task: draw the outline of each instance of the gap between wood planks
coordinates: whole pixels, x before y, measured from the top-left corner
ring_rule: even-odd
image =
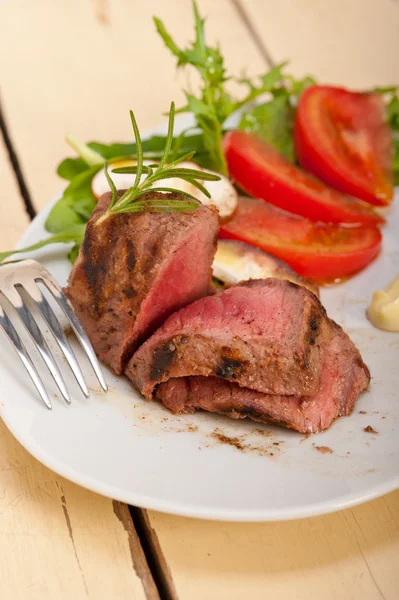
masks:
[[[6,123],[6,119],[3,111],[0,96],[0,132],[2,136],[9,158],[21,195],[25,205],[25,209],[31,220],[37,215],[32,202],[30,193],[25,181],[17,154],[14,148],[10,134]]]
[[[149,600],[156,599],[156,592],[152,586],[151,575],[157,588],[160,600],[178,600],[171,574],[164,556],[155,531],[152,527],[146,511],[140,508],[113,501],[115,516],[120,519],[128,535],[132,556],[133,566],[141,579]],[[37,215],[33,205],[31,196],[23,172],[1,104],[0,97],[0,131],[4,141],[25,208],[31,220]],[[245,28],[255,44],[267,67],[272,68],[275,64],[265,44],[256,31],[249,16],[244,7],[241,0],[230,0]],[[133,551],[137,545],[136,535],[140,542],[145,557],[136,557]],[[150,577],[146,567],[150,570]]]
[[[243,5],[242,0],[229,0],[236,11],[244,26],[247,29],[249,36],[253,41],[257,49],[264,60],[267,66],[267,67],[271,68],[275,66],[275,63],[270,54],[267,47],[262,39],[258,34],[253,24],[251,19]]]
[[[120,502],[114,501],[113,505],[115,515],[122,523],[127,533],[132,559],[132,565],[143,584],[148,600],[177,600],[172,581],[155,532],[151,527],[147,517],[141,509],[129,506]],[[16,149],[13,143],[12,136],[8,127],[0,98],[0,133],[5,145],[13,172],[26,210],[31,220],[35,217],[36,213]],[[64,495],[63,508],[70,534],[71,530]]]

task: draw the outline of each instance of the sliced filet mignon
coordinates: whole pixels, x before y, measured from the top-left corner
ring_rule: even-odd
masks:
[[[118,374],[122,373],[128,360],[139,345],[161,325],[168,316],[178,309],[212,292],[211,267],[215,251],[218,227],[218,214],[216,208],[199,205],[195,211],[184,213],[133,213],[111,216],[96,228],[95,223],[108,208],[112,194],[106,193],[100,199],[88,223],[84,241],[72,271],[66,291],[89,337],[98,356]],[[168,194],[169,199],[185,199],[184,194]],[[154,197],[165,197],[163,193],[154,193]]]
[[[350,414],[360,392],[367,388],[370,377],[358,351],[343,330],[328,318],[317,298],[305,289],[285,281],[269,279],[249,282],[196,302],[172,316],[135,354],[129,363],[126,373],[147,399],[157,398],[174,413],[193,412],[198,409],[227,414],[234,419],[248,417],[257,421],[271,421],[279,423],[303,433],[314,433],[327,429],[338,416]],[[247,297],[248,307],[254,310],[253,293],[265,300],[258,305],[261,313],[255,317],[250,331],[247,322],[242,320],[244,298]],[[310,302],[311,308],[309,319],[304,315]],[[237,347],[238,337],[248,343]],[[244,357],[233,352],[242,352],[245,347],[247,351]],[[303,366],[305,355],[308,369]],[[238,307],[233,309],[235,299]]]
[[[307,396],[315,394],[319,389],[324,348],[330,337],[331,326],[322,306],[316,297],[306,289],[287,281],[271,278],[264,280],[252,280],[196,302],[174,314],[166,322],[140,349],[129,363],[126,373],[145,396],[151,398],[156,385],[173,377],[196,376],[213,376],[220,377],[263,393]]]
[[[322,371],[321,385],[318,393],[311,397],[304,397],[263,394],[248,388],[243,388],[234,383],[215,377],[188,377],[171,379],[157,387],[155,397],[174,413],[191,413],[198,409],[225,414],[235,419],[248,417],[256,421],[275,422],[303,433],[316,433],[327,429],[338,416],[347,416],[352,412],[354,403],[360,392],[366,388],[369,382],[368,370],[359,358],[358,352],[343,331],[338,329],[326,350]]]

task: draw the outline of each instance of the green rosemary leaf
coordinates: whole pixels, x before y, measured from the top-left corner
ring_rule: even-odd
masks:
[[[113,207],[117,200],[117,190],[115,185],[108,172],[108,164],[106,161],[104,165],[104,170],[107,181],[111,189],[112,193],[112,197],[110,205],[111,209]]]
[[[197,198],[189,193],[185,192],[182,192],[182,191],[175,188],[165,187],[166,186],[162,186],[158,187],[155,187],[148,191],[151,192],[162,192],[175,193],[182,194],[186,197],[196,201],[198,207],[198,202],[199,202]]]
[[[178,158],[168,164],[168,167],[171,168],[179,164],[184,161],[190,161],[196,153],[196,151],[194,150],[184,154]]]
[[[138,165],[131,165],[133,166],[119,167],[112,169],[112,173],[121,174],[137,174],[138,169]],[[142,168],[142,174],[145,173],[150,173],[151,169],[154,165],[147,166],[148,165],[143,165]]]
[[[206,181],[218,181],[222,178],[219,175],[195,169],[183,168],[176,167],[171,169],[168,168],[164,170],[162,174],[162,178],[176,177],[185,178],[186,176]],[[156,174],[153,175],[156,176]]]
[[[211,198],[211,194],[210,193],[200,182],[195,179],[188,179],[187,177],[186,181],[187,181],[201,191],[206,197]]]
[[[130,111],[130,116],[133,128],[135,138],[137,159],[137,169],[134,187],[138,186],[140,182],[143,166],[143,152],[141,139],[139,131],[135,117],[133,111]]]
[[[156,171],[156,172],[160,172],[163,168],[168,157],[171,149],[173,139],[174,121],[175,109],[175,105],[173,101],[172,101],[170,109],[168,125],[168,129],[164,152],[160,162]]]
[[[150,199],[148,200],[142,200],[134,203],[122,209],[118,210],[115,214],[122,214],[146,212],[184,212],[196,210],[198,207],[198,202],[187,200],[188,201],[168,199],[170,200],[154,199]]]
[[[113,200],[108,210],[96,222],[96,226],[100,226],[110,215],[123,214],[142,210],[167,211],[182,211],[188,209],[183,207],[188,206],[192,208],[197,206],[197,202],[193,203],[194,197],[187,194],[192,200],[187,200],[188,204],[181,200],[159,199],[151,199],[151,192],[160,191],[183,193],[179,190],[162,186],[154,187],[155,182],[164,180],[178,178],[186,181],[201,191],[205,196],[210,197],[210,193],[199,181],[216,181],[220,179],[219,175],[195,169],[179,167],[179,163],[188,156],[192,157],[193,153],[185,153],[182,157],[175,159],[171,165],[167,164],[172,145],[173,137],[175,106],[172,101],[170,109],[168,132],[162,158],[155,171],[150,167],[143,166],[143,158],[140,135],[135,117],[131,110],[130,114],[135,136],[137,152],[137,166],[115,169],[115,172],[131,173],[136,174],[134,183],[120,198],[115,201],[116,195],[116,189],[106,169],[107,178],[113,193]],[[143,173],[147,174],[142,182],[141,179]]]

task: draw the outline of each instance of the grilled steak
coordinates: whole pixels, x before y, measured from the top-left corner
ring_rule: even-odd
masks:
[[[173,315],[140,350],[129,363],[127,373],[146,397],[151,397],[155,386],[171,377],[196,376],[217,376],[264,393],[291,395],[311,395],[319,390],[324,347],[329,340],[331,327],[324,310],[317,298],[306,289],[282,280],[269,278],[265,280],[252,280],[196,302]]]
[[[150,335],[176,310],[212,292],[211,267],[215,251],[218,226],[218,214],[215,208],[200,205],[195,211],[184,213],[133,213],[111,216],[99,226],[95,226],[96,221],[108,208],[112,194],[106,193],[100,199],[87,226],[85,238],[71,274],[66,292],[74,307],[89,337],[98,356],[118,374],[122,373],[129,359],[140,343]],[[184,194],[168,194],[169,198],[184,199]],[[157,197],[165,197],[163,193],[153,193]]]
[[[337,416],[350,414],[357,396],[369,384],[369,373],[354,345],[340,327],[328,318],[318,299],[306,289],[286,281],[268,279],[249,282],[196,302],[175,314],[138,350],[129,362],[126,373],[147,399],[158,398],[173,412],[192,412],[199,408],[213,412],[221,412],[235,418],[248,417],[255,420],[278,422],[303,433],[313,433],[328,428]]]

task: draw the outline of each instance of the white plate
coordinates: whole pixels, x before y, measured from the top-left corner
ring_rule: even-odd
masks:
[[[91,398],[85,401],[70,378],[66,383],[74,390],[71,407],[66,407],[54,390],[53,411],[48,411],[41,403],[5,339],[0,335],[1,366],[0,415],[20,443],[41,462],[63,476],[93,491],[131,504],[176,514],[202,518],[238,521],[261,521],[290,519],[330,512],[366,501],[397,488],[399,481],[399,447],[397,432],[399,421],[399,334],[382,332],[372,328],[365,316],[365,309],[373,290],[383,287],[399,273],[399,203],[397,198],[384,231],[384,249],[382,255],[364,272],[341,286],[322,290],[322,300],[332,318],[342,325],[356,343],[373,376],[370,391],[361,396],[351,417],[337,420],[329,431],[307,438],[290,430],[201,413],[185,416],[174,416],[160,405],[143,401],[126,378],[118,378],[105,369],[110,390],[107,395],[101,394],[93,377],[89,384],[92,389]],[[47,248],[29,255],[43,262],[61,284],[65,284],[70,269],[65,245]],[[45,236],[44,221],[55,199],[32,223],[20,242],[20,247],[34,243]],[[378,431],[377,436],[363,431],[368,424]],[[333,452],[323,453],[317,447],[327,447]],[[220,440],[230,437],[231,445]]]

